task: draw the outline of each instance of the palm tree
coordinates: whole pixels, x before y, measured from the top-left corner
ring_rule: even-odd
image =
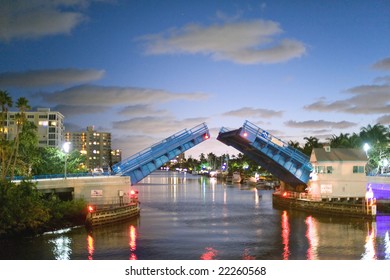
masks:
[[[341,132],[339,136],[333,135],[331,136],[333,137],[326,139],[329,140],[331,147],[336,148],[351,148],[350,138],[349,137],[349,133],[344,134],[342,133]]]
[[[310,155],[313,148],[317,148],[320,147],[319,139],[315,137],[311,136],[309,137],[304,137],[304,141],[305,140],[307,141],[304,146],[303,151],[306,155]]]
[[[300,146],[299,142],[290,140],[288,143],[288,145],[292,147],[297,149],[301,147]]]
[[[11,171],[11,180],[13,179],[16,166],[17,158],[18,158],[20,139],[20,134],[23,127],[26,121],[26,111],[31,109],[31,107],[27,99],[23,97],[19,97],[16,103],[16,107],[18,108],[20,113],[17,114],[16,117],[17,126],[16,127],[17,129],[15,137],[14,142],[15,143],[12,155],[13,155],[13,163]]]
[[[361,137],[363,141],[370,143],[372,145],[374,145],[378,143],[387,143],[389,140],[389,129],[384,126],[381,124],[375,124],[374,126],[368,125],[367,127],[363,127],[361,128],[360,137]]]
[[[0,149],[1,171],[1,177],[2,181],[4,181],[6,177],[6,168],[7,164],[6,163],[9,155],[8,154],[10,146],[8,142],[6,141],[7,139],[6,124],[8,109],[12,107],[13,103],[11,96],[9,95],[7,91],[0,90],[0,104],[1,108],[0,117]]]

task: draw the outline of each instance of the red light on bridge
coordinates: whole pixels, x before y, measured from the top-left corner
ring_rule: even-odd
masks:
[[[286,197],[287,196],[287,192],[284,192],[283,195],[283,197]]]
[[[244,137],[247,137],[248,135],[247,131],[246,133],[245,131],[243,134]]]
[[[91,206],[88,206],[88,210],[91,214],[94,210],[93,206],[89,205]]]
[[[131,190],[130,193],[130,195],[135,195],[137,193],[133,190]]]
[[[206,140],[210,138],[209,134],[207,133],[205,134],[204,135],[204,139]]]

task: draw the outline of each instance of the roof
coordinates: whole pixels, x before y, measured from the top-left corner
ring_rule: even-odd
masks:
[[[330,151],[328,152],[323,148],[313,148],[310,160],[311,162],[332,161],[367,161],[367,156],[364,150],[363,149],[353,148],[330,148]]]

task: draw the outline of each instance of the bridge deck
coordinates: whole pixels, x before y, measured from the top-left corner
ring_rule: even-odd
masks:
[[[220,141],[239,150],[281,180],[293,186],[304,184],[307,184],[312,168],[309,159],[309,157],[289,145],[280,139],[273,136],[268,132],[247,121],[246,121],[241,128],[234,130],[227,130],[226,128],[222,128],[217,138]]]
[[[203,123],[189,130],[185,129],[163,140],[117,164],[112,167],[113,172],[118,175],[126,175],[131,177],[131,184],[134,185],[170,160],[175,158],[182,153],[200,143],[210,138],[209,131],[205,123]]]

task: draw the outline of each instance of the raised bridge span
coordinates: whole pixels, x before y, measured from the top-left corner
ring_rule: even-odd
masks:
[[[158,169],[166,163],[187,150],[204,141],[210,138],[210,134],[206,123],[199,124],[191,129],[185,129],[176,133],[169,137],[136,154],[135,154],[112,167],[113,172],[118,175],[130,176],[132,185],[137,183],[154,171]]]
[[[258,127],[249,121],[245,121],[242,127],[238,129],[231,130],[224,128],[221,129],[217,138],[220,141],[225,144],[233,147],[240,151],[256,162],[272,174],[282,181],[292,186],[302,185],[302,184],[306,185],[310,178],[310,174],[312,170],[312,166],[309,157],[280,139],[272,135],[268,132]]]
[[[217,139],[223,143],[233,147],[245,154],[282,181],[293,186],[307,184],[312,168],[309,157],[268,132],[247,121],[244,124],[240,129],[230,130],[223,128],[221,129]],[[189,130],[185,129],[126,159],[112,167],[113,172],[118,175],[125,175],[131,177],[131,183],[134,185],[167,162],[185,151],[210,138],[210,133],[205,123],[203,123]]]

